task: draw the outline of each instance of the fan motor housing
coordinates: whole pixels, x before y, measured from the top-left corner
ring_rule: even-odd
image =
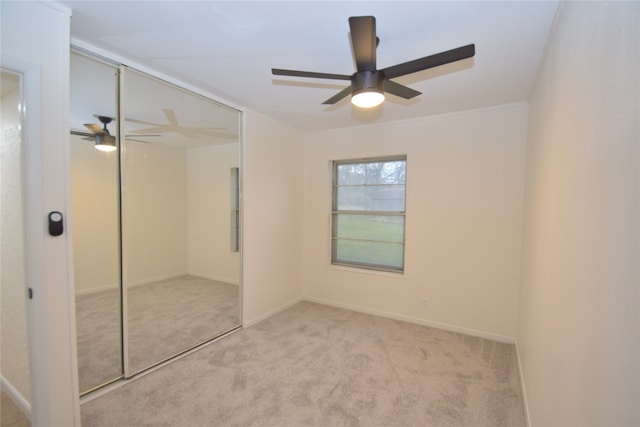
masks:
[[[383,84],[385,77],[384,71],[359,71],[354,74],[351,83],[352,91],[352,95],[357,95],[358,93],[375,90],[373,91],[383,92]]]
[[[115,141],[117,141],[115,137],[109,134],[95,134],[94,136],[96,145],[110,145],[114,146],[116,145]]]

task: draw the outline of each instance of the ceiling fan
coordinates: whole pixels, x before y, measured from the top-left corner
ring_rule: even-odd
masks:
[[[422,93],[395,82],[391,79],[475,56],[475,45],[471,44],[382,69],[378,70],[376,66],[376,50],[379,40],[376,36],[376,21],[374,16],[349,17],[349,24],[351,32],[351,39],[357,71],[351,75],[334,74],[280,69],[271,69],[274,75],[342,80],[349,80],[352,84],[332,97],[323,102],[323,104],[334,104],[350,94],[354,105],[365,108],[373,107],[383,102],[385,91],[408,100]]]
[[[98,115],[94,115],[103,125],[102,129],[99,124],[84,124],[85,127],[89,129],[91,133],[77,131],[71,130],[71,134],[87,137],[88,140],[95,139],[95,148],[102,151],[112,151],[116,149],[116,138],[112,136],[106,126],[113,121],[113,118],[106,116]],[[137,137],[156,137],[161,135],[134,135]],[[147,141],[138,141],[142,143]],[[125,136],[129,138],[129,135]]]

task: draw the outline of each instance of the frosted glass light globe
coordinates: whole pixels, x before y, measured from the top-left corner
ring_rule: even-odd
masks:
[[[374,91],[364,91],[356,94],[352,96],[351,102],[355,105],[362,108],[371,108],[381,104],[385,100],[385,96],[382,92]]]

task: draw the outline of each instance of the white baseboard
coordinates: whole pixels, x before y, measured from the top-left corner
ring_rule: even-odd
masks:
[[[2,376],[0,376],[0,387],[1,389],[25,416],[31,422],[31,406],[29,402],[16,390],[11,383]]]
[[[184,272],[184,273],[175,274],[155,277],[150,279],[145,279],[134,282],[128,284],[129,287],[134,287],[148,284],[165,280],[172,279],[187,275],[234,285],[239,286],[239,280],[235,279],[231,279],[223,277],[197,273]],[[116,289],[120,286],[117,284],[110,284],[106,285],[83,289],[76,289],[76,296],[88,295],[105,291]]]
[[[75,294],[77,296],[81,296],[93,294],[105,291],[113,290],[118,289],[119,285],[114,283],[115,284],[111,284],[100,286],[83,289],[76,289]]]
[[[189,271],[188,275],[196,277],[215,281],[238,286],[240,285],[239,280],[240,279],[232,279],[219,276],[190,272]]]
[[[249,320],[243,321],[243,329],[254,325],[285,310],[302,301],[303,300],[302,296],[297,298],[282,305],[277,308],[266,313],[253,319]]]
[[[168,275],[158,276],[151,278],[144,279],[133,282],[128,282],[128,287],[133,287],[140,286],[157,282],[165,280],[174,279],[188,274],[190,273],[184,272]],[[120,285],[116,283],[106,285],[76,290],[76,296],[87,295],[115,289],[118,289]]]
[[[139,280],[134,282],[129,282],[127,286],[132,287],[140,286],[148,284],[165,280],[177,278],[189,274],[185,272],[183,273],[179,273],[168,275],[159,276],[151,278]],[[116,289],[118,289],[120,285],[116,283],[106,285],[93,287],[82,289],[76,289],[75,295],[77,296],[88,295],[105,291]]]
[[[517,341],[516,340],[515,345],[517,364],[520,382],[521,388],[521,392],[522,396],[525,415],[526,426],[529,427],[531,426],[531,423],[529,409],[526,391],[524,375],[521,362],[520,353]]]
[[[127,283],[127,287],[134,287],[162,281],[166,280],[173,279],[190,274],[186,272],[181,272],[179,273],[174,273],[174,274],[158,276]]]
[[[487,339],[494,341],[510,344],[515,344],[515,338],[491,333],[433,321],[377,310],[364,307],[336,302],[313,297],[304,297],[303,300],[350,310],[363,313],[422,325],[444,330]]]

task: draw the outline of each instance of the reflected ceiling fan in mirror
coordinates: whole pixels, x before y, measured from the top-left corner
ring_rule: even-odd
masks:
[[[354,105],[365,108],[373,107],[381,104],[385,98],[384,93],[387,92],[405,99],[410,99],[422,93],[390,80],[391,79],[475,56],[475,45],[471,44],[382,69],[378,70],[376,63],[376,51],[379,40],[376,36],[376,21],[374,16],[349,17],[349,22],[353,52],[357,71],[351,75],[334,74],[280,69],[272,69],[273,75],[342,80],[350,81],[351,85],[322,103],[330,105],[334,104],[347,96],[352,95],[351,101]]]
[[[97,124],[84,124],[85,127],[91,131],[91,133],[77,131],[71,130],[71,134],[76,135],[83,136],[88,140],[94,140],[96,149],[107,152],[117,149],[115,136],[111,135],[106,126],[114,120],[112,117],[93,114],[103,125],[103,127]],[[134,135],[137,137],[157,137],[161,135]],[[142,143],[147,141],[138,141]],[[126,135],[128,138],[130,135]]]
[[[132,131],[137,136],[142,136],[137,134],[138,132],[142,133],[149,132],[157,132],[162,133],[173,132],[188,138],[193,138],[198,139],[202,137],[213,137],[220,136],[218,131],[229,129],[226,127],[194,127],[181,125],[174,110],[165,108],[163,110],[164,114],[167,119],[167,123],[157,123],[149,121],[132,119],[127,118],[126,121],[133,123],[144,124],[152,127]]]

